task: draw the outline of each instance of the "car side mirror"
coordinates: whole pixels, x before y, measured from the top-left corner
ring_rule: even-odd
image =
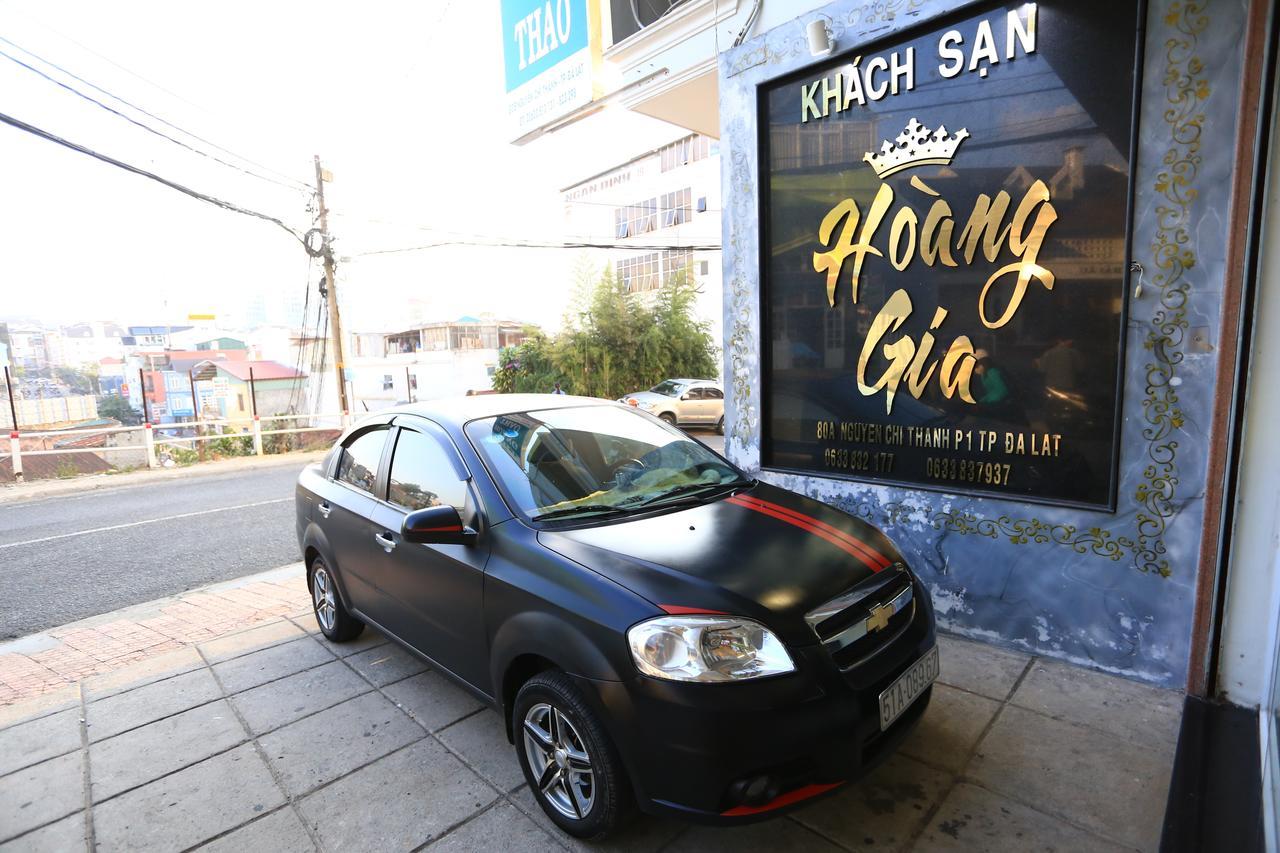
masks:
[[[687,393],[683,395],[680,397],[681,401],[686,401],[691,399],[691,395]]]
[[[458,512],[453,506],[439,505],[416,510],[406,515],[403,522],[401,534],[404,541],[429,544],[458,544],[469,545],[474,544],[477,538],[477,531],[464,525]]]

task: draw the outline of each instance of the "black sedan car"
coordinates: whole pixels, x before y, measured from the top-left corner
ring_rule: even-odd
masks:
[[[297,526],[318,625],[331,641],[351,640],[370,624],[500,711],[529,785],[549,817],[574,837],[603,838],[631,808],[698,821],[730,823],[761,819],[833,790],[864,773],[891,752],[923,714],[939,666],[929,596],[884,535],[870,525],[818,502],[749,478],[707,447],[650,415],[616,403],[559,395],[491,395],[399,407],[364,419],[346,432],[325,459],[302,472],[296,491]]]

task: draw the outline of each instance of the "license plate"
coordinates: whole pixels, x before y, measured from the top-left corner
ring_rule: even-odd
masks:
[[[893,723],[939,676],[939,652],[936,645],[900,676],[885,690],[879,695],[880,730],[887,730]]]

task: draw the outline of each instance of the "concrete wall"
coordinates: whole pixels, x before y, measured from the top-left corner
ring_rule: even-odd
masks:
[[[1241,65],[1243,3],[1189,4],[1172,0],[1149,3],[1139,122],[1139,154],[1132,168],[1135,193],[1132,257],[1147,269],[1143,297],[1130,300],[1121,433],[1119,503],[1114,514],[769,472],[760,477],[826,501],[878,524],[894,540],[931,590],[942,628],[1171,687],[1183,685],[1186,674],[1209,442],[1207,431],[1216,372],[1230,183]],[[720,55],[722,151],[727,452],[748,471],[760,470],[760,335],[757,128],[757,85],[816,63],[808,52],[803,26],[822,13],[829,19],[841,52],[908,29],[956,9],[956,4],[932,0],[842,1],[823,6]]]

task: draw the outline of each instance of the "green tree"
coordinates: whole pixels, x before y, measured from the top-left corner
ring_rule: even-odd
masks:
[[[68,387],[74,392],[82,394],[90,394],[96,392],[94,377],[86,371],[67,366],[58,366],[53,369],[54,376],[57,380]]]
[[[115,395],[106,395],[98,398],[97,403],[98,416],[105,418],[112,418],[127,426],[138,425],[142,423],[142,415],[130,405],[126,398]]]
[[[553,342],[541,331],[531,327],[525,329],[526,339],[517,346],[503,348],[499,354],[499,363],[493,379],[493,389],[502,393],[549,393],[558,381],[567,387],[566,378],[555,365],[551,356]]]

